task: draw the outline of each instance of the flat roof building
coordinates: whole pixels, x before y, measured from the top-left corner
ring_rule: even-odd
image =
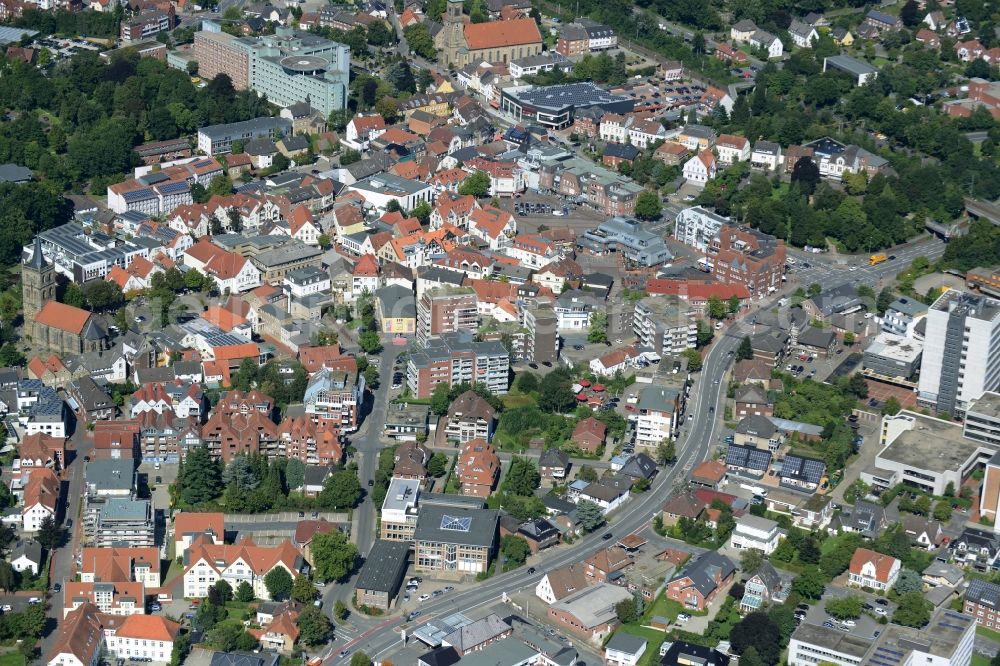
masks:
[[[888,378],[899,378],[907,380],[914,376],[920,368],[920,360],[923,350],[923,344],[915,340],[891,333],[881,332],[865,351],[863,357],[863,367],[866,372]]]
[[[373,545],[360,570],[355,587],[358,605],[387,611],[398,594],[406,572],[410,548],[409,543],[377,539]]]
[[[513,118],[516,122],[533,121],[546,128],[561,129],[572,124],[577,109],[599,108],[607,112],[623,114],[634,111],[634,100],[627,96],[611,93],[590,82],[582,82],[569,84],[537,87],[526,86],[503,89],[501,93],[501,110]]]
[[[855,81],[855,86],[861,86],[874,79],[878,76],[879,70],[871,64],[846,55],[837,55],[824,58],[823,72],[832,69],[846,73],[852,77]]]
[[[277,117],[263,117],[241,122],[208,126],[198,129],[198,150],[208,155],[226,154],[232,152],[232,142],[237,141],[246,142],[255,138],[266,137],[273,140],[279,139],[291,133],[292,129],[292,122],[288,119]]]

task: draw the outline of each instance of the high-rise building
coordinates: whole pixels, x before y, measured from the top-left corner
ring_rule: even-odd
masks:
[[[995,390],[1000,384],[1000,301],[983,296],[951,289],[939,297],[928,311],[924,348],[917,396],[921,403],[952,415],[964,413],[971,403],[977,400],[987,391]]]
[[[524,325],[527,330],[524,342],[523,357],[533,363],[555,363],[558,358],[559,347],[558,320],[552,307],[544,307],[524,309]]]
[[[430,397],[437,383],[445,383],[450,387],[463,383],[474,384],[484,384],[490,392],[499,395],[506,394],[509,388],[509,352],[500,341],[474,342],[471,330],[432,338],[425,343],[422,350],[412,353],[408,359],[406,383],[412,394],[419,398]]]
[[[198,64],[198,75],[206,79],[213,79],[219,74],[225,73],[231,80],[235,90],[246,90],[249,86],[249,53],[242,41],[232,35],[219,31],[201,30],[194,35],[194,58]]]

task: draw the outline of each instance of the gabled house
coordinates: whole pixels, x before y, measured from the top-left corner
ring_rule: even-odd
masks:
[[[888,591],[895,583],[902,568],[899,559],[864,548],[858,548],[852,557],[848,571],[848,584],[858,587],[867,588],[883,592]]]
[[[253,588],[255,596],[260,599],[270,600],[270,594],[264,582],[266,575],[276,568],[284,568],[292,578],[306,571],[308,567],[300,552],[287,540],[274,547],[257,546],[250,538],[232,545],[217,545],[200,536],[193,541],[185,558],[185,570],[183,575],[184,597],[199,598],[207,596],[208,590],[219,580],[226,580],[234,590],[243,582],[247,582]]]
[[[469,390],[459,396],[451,404],[446,417],[445,432],[447,439],[463,443],[474,440],[491,441],[496,417],[496,412],[490,404],[474,391]]]
[[[740,612],[744,614],[754,612],[772,603],[781,603],[787,596],[787,587],[776,569],[769,562],[764,561],[761,565],[745,582],[745,593],[740,602]]]
[[[729,558],[715,551],[709,550],[693,559],[668,582],[666,593],[667,598],[678,602],[687,608],[700,611],[705,609],[719,593],[725,587],[734,579],[736,567]]]

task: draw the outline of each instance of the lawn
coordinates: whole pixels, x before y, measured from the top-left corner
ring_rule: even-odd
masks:
[[[26,660],[23,654],[16,652],[10,652],[0,655],[0,666],[26,666]]]
[[[989,666],[991,662],[990,659],[977,653],[973,653],[971,661],[971,666]]]
[[[840,543],[842,539],[847,538],[849,533],[845,533],[837,536],[830,537],[823,541],[820,547],[820,552],[824,555],[835,550]]]
[[[984,627],[978,624],[976,628],[976,633],[981,636],[997,643],[1000,643],[1000,632]]]
[[[656,615],[669,618],[671,622],[675,622],[678,614],[682,612],[686,612],[690,615],[704,615],[708,613],[689,609],[685,610],[681,603],[671,599],[666,598],[665,594],[661,594],[654,602],[645,614],[644,618],[651,618]]]
[[[536,404],[536,400],[530,395],[514,393],[509,393],[500,397],[506,409],[511,409]]]

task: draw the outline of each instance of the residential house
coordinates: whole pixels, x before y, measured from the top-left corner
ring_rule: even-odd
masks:
[[[496,418],[496,412],[488,402],[474,391],[470,390],[457,397],[450,406],[446,418],[445,433],[447,438],[463,444],[473,440],[491,442]]]
[[[740,612],[745,614],[760,610],[769,604],[782,602],[787,596],[787,588],[777,570],[769,562],[764,561],[761,565],[744,583],[745,589],[744,595],[740,602]]]
[[[715,551],[709,550],[694,558],[668,582],[666,592],[667,598],[678,602],[687,608],[700,611],[705,610],[723,588],[727,587],[734,578],[736,567],[729,558]]]
[[[543,451],[538,460],[539,472],[543,481],[548,480],[554,484],[563,482],[565,480],[570,463],[568,454],[558,448],[550,448]]]
[[[734,549],[753,549],[761,551],[764,555],[769,555],[774,552],[782,535],[775,521],[749,514],[745,514],[737,519],[735,528],[730,539],[729,546]]]
[[[852,557],[848,571],[848,583],[855,586],[885,592],[894,586],[901,569],[901,564],[899,559],[864,548],[858,548]]]
[[[595,454],[604,446],[607,429],[605,424],[593,417],[588,417],[578,422],[573,432],[571,439],[576,446],[580,450],[588,453]]]
[[[588,586],[592,579],[585,573],[584,568],[580,563],[576,563],[552,570],[544,575],[535,588],[535,595],[549,605],[565,598],[571,594]]]
[[[713,152],[707,149],[701,151],[685,163],[682,172],[683,176],[687,181],[696,185],[704,185],[709,180],[714,178],[717,172],[717,161]]]
[[[218,545],[201,536],[195,539],[190,546],[183,575],[184,597],[199,598],[207,596],[208,590],[219,580],[226,580],[234,590],[241,582],[246,582],[253,588],[256,598],[270,600],[270,594],[264,582],[265,577],[273,570],[280,567],[293,577],[303,572],[307,565],[298,550],[287,539],[276,546],[258,546],[248,538],[232,545]]]
[[[455,470],[457,479],[461,486],[462,494],[485,498],[490,495],[499,477],[500,469],[500,460],[492,446],[483,439],[474,439],[466,442],[459,453]]]

